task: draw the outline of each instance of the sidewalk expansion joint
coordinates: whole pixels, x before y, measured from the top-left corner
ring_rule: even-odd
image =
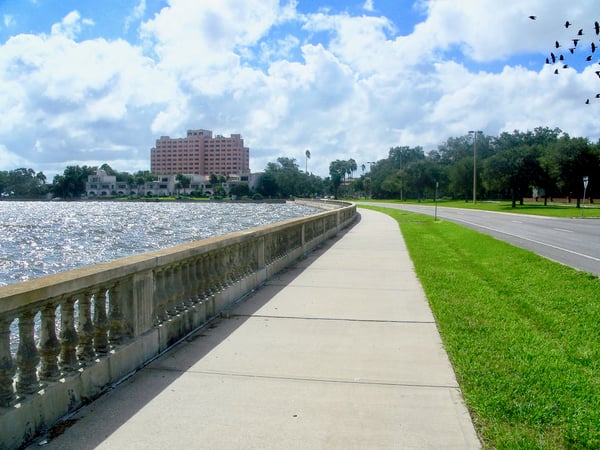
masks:
[[[245,314],[231,314],[230,318],[236,317],[255,318],[282,319],[303,320],[326,321],[352,322],[367,323],[385,323],[408,324],[435,324],[435,320],[395,320],[373,319],[364,319],[342,318],[320,317],[287,316],[271,315]]]
[[[403,287],[381,288],[370,286],[363,287],[349,286],[328,285],[322,286],[324,285],[319,286],[304,284],[294,284],[291,282],[282,282],[266,281],[265,286],[287,287],[292,288],[311,288],[335,290],[342,291],[346,290],[351,291],[357,291],[361,290],[370,292],[374,291],[379,292],[414,292],[418,289],[412,286],[408,287]]]
[[[319,383],[336,384],[351,384],[371,386],[385,386],[407,388],[440,389],[451,389],[460,390],[459,384],[408,383],[374,380],[367,380],[359,377],[352,379],[342,379],[313,377],[291,376],[248,373],[211,370],[184,370],[175,368],[163,367],[158,368],[148,368],[147,370],[204,375],[227,376],[234,378],[243,378],[269,380]]]

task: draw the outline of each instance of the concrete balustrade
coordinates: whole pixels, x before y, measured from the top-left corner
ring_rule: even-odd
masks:
[[[96,398],[113,385],[134,372],[254,290],[267,279],[353,222],[356,216],[356,205],[340,202],[301,201],[328,210],[308,217],[295,219],[56,274],[0,288],[0,448],[16,448],[47,430],[62,417]],[[10,332],[14,322],[19,333]]]

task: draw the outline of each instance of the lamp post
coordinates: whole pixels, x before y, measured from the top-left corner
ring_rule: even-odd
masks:
[[[439,183],[440,182],[436,181],[435,188],[434,200],[435,204],[435,208],[434,221],[437,221],[437,201],[438,193]]]
[[[477,131],[472,130],[468,131],[469,135],[473,134],[473,206],[476,202],[476,148],[477,136],[482,134],[482,131]]]
[[[584,190],[583,193],[583,202],[581,210],[581,214],[582,218],[584,216],[584,212],[586,195],[586,191],[588,184],[588,180],[589,180],[588,176],[584,176],[583,179]]]
[[[305,152],[306,162],[305,169],[305,171],[308,175],[307,165],[308,167],[308,159],[312,158],[311,157],[311,153],[310,150],[307,149]]]
[[[371,181],[371,177],[370,176],[365,179],[366,185],[366,189],[367,197],[370,198],[369,190]],[[377,163],[374,161],[368,161],[367,164],[369,164],[369,174],[371,173],[372,167],[372,166]]]

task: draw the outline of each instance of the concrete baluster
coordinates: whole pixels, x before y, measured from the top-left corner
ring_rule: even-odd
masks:
[[[224,287],[226,288],[232,285],[235,281],[235,269],[234,256],[235,250],[234,246],[229,246],[221,249],[221,256],[222,276]]]
[[[156,285],[154,301],[154,310],[155,324],[158,325],[168,320],[168,315],[166,311],[167,294],[166,293],[166,280],[167,276],[166,269],[162,267],[162,269],[155,271],[155,281]]]
[[[75,328],[74,317],[74,305],[77,299],[76,297],[70,297],[61,301],[61,319],[60,342],[61,349],[59,362],[61,370],[66,373],[75,372],[79,367],[76,350],[79,343],[79,337]]]
[[[200,291],[199,266],[200,262],[200,258],[196,258],[189,262],[191,263],[188,266],[189,273],[188,275],[190,282],[190,296],[192,305],[201,302]]]
[[[89,292],[84,292],[79,299],[79,325],[78,332],[80,341],[77,352],[78,358],[80,362],[85,364],[89,363],[95,359],[96,355],[94,348],[94,338],[95,328],[92,319],[91,299],[93,295]]]
[[[231,248],[220,248],[218,251],[219,256],[218,263],[218,270],[221,289],[222,290],[226,289],[230,285],[231,281],[231,261],[230,263]]]
[[[243,266],[241,262],[242,260],[241,256],[242,248],[242,244],[237,244],[232,248],[233,270],[233,281],[236,282],[240,281],[243,277]]]
[[[108,335],[109,323],[106,310],[106,295],[107,291],[106,287],[102,287],[95,292],[94,297],[94,325],[95,329],[94,334],[94,345],[96,353],[103,355],[108,353],[110,349],[108,341]]]
[[[252,253],[251,249],[251,245],[257,241],[254,240],[250,242],[245,242],[242,246],[241,254],[243,270],[243,278],[251,275],[252,271],[252,262],[251,257]]]
[[[166,283],[167,303],[167,312],[170,317],[174,317],[178,314],[177,307],[177,287],[178,281],[176,271],[177,273],[176,267],[173,265],[167,269]]]
[[[214,266],[213,276],[214,282],[214,288],[213,292],[216,294],[222,292],[225,286],[223,279],[224,275],[224,266],[223,262],[222,253],[219,249],[212,252],[213,256]]]
[[[188,269],[187,270],[188,262],[187,260],[175,266],[175,289],[176,293],[175,298],[175,306],[178,313],[181,313],[185,311],[189,302],[188,279],[187,275]]]
[[[112,347],[122,344],[124,338],[124,318],[122,312],[123,290],[123,286],[121,282],[118,282],[109,289],[109,341]]]
[[[248,264],[247,275],[250,276],[256,271],[258,270],[259,264],[258,262],[259,246],[261,251],[262,249],[261,243],[263,242],[262,238],[258,238],[253,241],[247,244],[247,256]]]
[[[213,286],[212,290],[213,294],[217,294],[223,290],[222,277],[223,276],[221,264],[221,255],[218,250],[214,250],[216,251],[211,252],[213,265],[213,269],[211,275],[213,282]]]
[[[39,375],[42,380],[54,381],[60,378],[61,372],[58,363],[58,358],[61,349],[59,340],[56,335],[56,309],[57,303],[51,302],[46,305],[42,310],[41,314],[39,351],[41,359],[41,363]]]
[[[185,262],[183,269],[184,270],[183,277],[185,287],[184,290],[184,304],[186,308],[192,307],[197,301],[196,289],[195,270],[196,261],[192,257]]]
[[[15,394],[13,384],[13,378],[16,372],[16,367],[13,361],[10,349],[10,325],[13,320],[4,318],[0,320],[0,407],[9,407],[15,400]]]
[[[273,260],[275,261],[281,257],[283,238],[283,231],[279,231],[275,233],[274,238],[275,244],[274,249]]]
[[[265,235],[267,236],[263,236],[263,260],[265,265],[266,265],[270,264],[271,260],[271,250],[272,236],[270,235]]]
[[[15,359],[18,367],[18,376],[16,384],[16,390],[19,395],[25,395],[37,392],[40,388],[37,372],[37,366],[40,360],[39,354],[35,344],[34,333],[34,319],[36,312],[33,310],[29,310],[22,313],[19,319],[19,344]]]
[[[200,284],[199,293],[200,293],[200,297],[203,301],[210,296],[210,277],[209,273],[210,261],[208,254],[203,254],[199,260],[198,269],[198,276]]]
[[[240,278],[243,279],[249,275],[249,251],[248,244],[249,243],[245,242],[240,245],[240,250],[239,254],[240,262]]]
[[[216,263],[216,257],[213,251],[207,254],[207,265],[206,269],[207,285],[207,297],[215,295],[218,291],[218,289],[216,277],[217,277],[216,270],[217,270]]]

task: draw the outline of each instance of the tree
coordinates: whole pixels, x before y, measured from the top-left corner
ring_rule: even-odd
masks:
[[[100,169],[104,171],[108,176],[117,176],[117,172],[113,169],[112,170],[111,166],[106,163],[105,163],[100,166]]]
[[[345,179],[346,173],[347,175],[349,165],[347,161],[339,160],[339,159],[330,163],[329,170],[332,185],[335,197],[338,198],[338,191],[340,186]]]
[[[82,196],[86,191],[86,185],[87,177],[96,173],[96,167],[89,167],[84,165],[83,167],[77,166],[69,166],[64,170],[63,175],[55,175],[51,189],[53,193],[57,196],[65,198],[74,198]]]
[[[0,181],[0,191],[8,196],[13,196],[19,198],[37,198],[46,194],[48,189],[45,183],[46,178],[43,172],[36,173],[32,168],[19,168],[6,172],[1,172]]]
[[[277,196],[277,184],[274,173],[270,172],[265,172],[260,178],[257,186],[257,190],[262,196],[267,197],[273,197]]]
[[[234,196],[238,198],[247,197],[248,197],[250,193],[250,189],[249,188],[248,183],[235,183],[230,186],[229,195],[233,198]]]
[[[347,172],[348,176],[352,176],[357,169],[357,164],[355,160],[351,158],[347,162]]]
[[[540,175],[542,170],[538,160],[538,156],[535,147],[522,145],[501,151],[486,160],[484,171],[486,183],[489,188],[498,190],[507,189],[511,192],[512,208],[516,207],[516,199],[522,206],[524,196],[530,191],[532,187],[539,185]]]
[[[191,182],[191,178],[181,174],[177,174],[176,177],[177,185],[179,186],[178,189],[183,189],[183,194],[186,195],[186,189],[190,188]]]
[[[142,171],[140,170],[133,175],[136,180],[136,184],[138,184],[138,179],[141,179],[140,178],[144,180],[144,182],[150,182],[155,180],[155,175],[151,173],[152,172],[146,170]]]
[[[534,187],[544,186],[545,191],[551,189],[549,184],[552,179],[549,174],[547,165],[542,164],[544,151],[550,145],[556,141],[561,130],[557,128],[553,129],[538,127],[531,131],[523,132],[516,130],[512,133],[504,132],[497,137],[492,139],[491,144],[494,153],[484,161],[483,171],[484,175],[484,184],[488,189],[509,192],[512,200],[512,208],[516,207],[516,199],[523,205],[523,198]]]
[[[583,176],[588,176],[589,183],[587,190],[591,199],[593,186],[598,186],[600,178],[600,152],[598,145],[592,146],[587,138],[572,138],[565,134],[561,137],[549,151],[549,157],[553,162],[558,183],[559,190],[570,199],[573,197],[577,197],[577,207],[580,207],[580,200],[583,196]]]

